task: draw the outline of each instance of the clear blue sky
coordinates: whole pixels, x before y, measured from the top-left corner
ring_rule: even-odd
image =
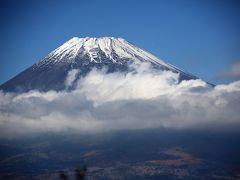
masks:
[[[219,83],[228,81],[230,80],[218,80],[216,76],[227,69],[230,65],[240,61],[240,1],[224,0],[87,0],[69,1],[53,0],[29,1],[23,0],[19,1],[5,0],[7,1],[0,0],[0,34],[1,38],[0,45],[0,84],[11,78],[43,57],[69,39],[75,36],[82,37],[90,37],[111,36],[122,37],[162,59],[204,79],[213,83]]]

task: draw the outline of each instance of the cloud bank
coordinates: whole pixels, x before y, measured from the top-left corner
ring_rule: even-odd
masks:
[[[141,64],[136,66],[134,71],[126,73],[117,72],[108,74],[103,69],[102,71],[94,69],[85,77],[78,81],[76,90],[59,92],[53,91],[44,92],[32,91],[26,93],[18,94],[0,92],[0,137],[6,137],[16,135],[22,135],[30,133],[60,132],[76,131],[81,133],[125,129],[163,128],[184,129],[197,129],[202,128],[207,130],[232,131],[239,130],[240,126],[240,80],[226,85],[219,85],[212,87],[200,79],[178,82],[178,74],[168,71],[157,71],[151,68],[150,64]],[[70,86],[74,79],[78,70],[73,70],[66,79],[66,85]]]

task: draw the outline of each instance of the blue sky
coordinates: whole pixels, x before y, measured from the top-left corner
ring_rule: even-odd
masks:
[[[240,2],[231,0],[120,0],[116,1],[112,0],[89,0],[67,1],[56,0],[48,1],[28,1],[24,0],[18,1],[7,0],[5,1],[1,0],[0,9],[0,34],[1,38],[0,45],[0,84],[11,78],[40,59],[72,37],[92,37],[109,36],[122,37],[136,45],[150,52],[160,58],[210,82],[218,84],[218,83],[229,82],[235,79],[224,76],[229,68],[240,61]]]

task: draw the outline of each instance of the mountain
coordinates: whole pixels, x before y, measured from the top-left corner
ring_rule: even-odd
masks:
[[[169,70],[179,74],[180,81],[183,80],[196,79],[198,78],[183,71],[178,68],[159,59],[151,54],[121,38],[108,37],[94,38],[88,38],[90,37],[82,38],[74,37],[50,53],[44,58],[0,86],[0,89],[11,92],[23,92],[35,89],[43,91],[54,90],[64,90],[66,87],[64,83],[68,73],[71,69],[76,69],[80,70],[77,75],[77,79],[85,75],[94,67],[99,69],[106,67],[108,73],[118,71],[129,71],[129,64],[136,62],[148,62],[152,64],[154,68],[161,70]]]

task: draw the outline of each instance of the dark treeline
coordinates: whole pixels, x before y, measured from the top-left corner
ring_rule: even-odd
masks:
[[[87,167],[85,166],[80,167],[82,168],[76,168],[75,171],[75,179],[78,180],[84,180],[86,176],[87,171]],[[59,174],[60,179],[62,180],[66,180],[70,179],[68,177],[68,173],[65,171],[60,171]]]

